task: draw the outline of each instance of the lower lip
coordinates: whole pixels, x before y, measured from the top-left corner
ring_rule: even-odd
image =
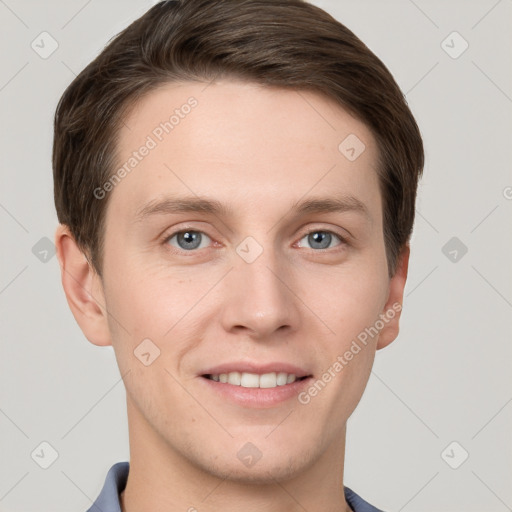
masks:
[[[308,377],[302,380],[273,388],[250,388],[218,382],[204,377],[198,377],[208,388],[222,397],[244,407],[263,408],[270,408],[297,397],[300,392],[309,385],[312,377]]]

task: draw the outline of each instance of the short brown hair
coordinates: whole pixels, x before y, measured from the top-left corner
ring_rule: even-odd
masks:
[[[118,130],[129,108],[149,92],[170,81],[211,81],[219,77],[235,78],[274,87],[313,91],[332,99],[368,126],[376,139],[379,151],[378,175],[383,204],[383,226],[389,275],[394,275],[400,249],[409,241],[414,221],[417,186],[424,164],[423,144],[418,127],[402,93],[386,66],[348,29],[320,8],[301,0],[167,0],[156,5],[116,36],[105,48],[71,83],[60,100],[55,113],[53,155],[54,197],[59,222],[68,226],[78,245],[101,277],[107,200],[98,199],[93,192],[110,178],[116,166],[116,146]]]

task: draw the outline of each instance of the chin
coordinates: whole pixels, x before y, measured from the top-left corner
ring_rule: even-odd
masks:
[[[273,484],[277,481],[284,481],[292,479],[310,467],[316,459],[313,453],[305,450],[299,454],[296,446],[291,446],[289,451],[285,453],[282,449],[274,448],[264,448],[260,451],[250,441],[240,447],[227,449],[222,453],[210,453],[206,459],[205,452],[199,453],[196,448],[193,452],[188,452],[190,462],[204,472],[221,479],[242,484],[258,484],[262,485]]]
[[[288,459],[280,461],[275,460],[265,462],[262,457],[258,462],[251,467],[246,467],[237,460],[236,462],[230,461],[220,466],[218,465],[202,468],[209,473],[219,478],[228,480],[235,483],[241,484],[262,485],[275,484],[275,481],[284,481],[292,479],[298,475],[304,468]]]

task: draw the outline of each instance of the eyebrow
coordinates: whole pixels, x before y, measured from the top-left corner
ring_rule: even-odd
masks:
[[[233,210],[228,206],[216,200],[197,197],[167,197],[150,201],[137,211],[135,218],[136,223],[142,222],[152,216],[176,213],[185,213],[189,212],[210,214],[222,217],[228,217],[233,215]],[[317,213],[348,212],[354,212],[359,214],[371,221],[371,215],[366,205],[360,200],[353,196],[342,196],[340,197],[330,197],[312,198],[304,200],[300,200],[293,204],[289,212],[298,215]]]

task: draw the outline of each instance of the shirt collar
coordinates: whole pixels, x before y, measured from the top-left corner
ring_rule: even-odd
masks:
[[[121,512],[120,500],[119,495],[125,489],[129,471],[129,462],[120,462],[113,465],[108,472],[106,477],[105,482],[100,494],[92,506],[87,512]],[[344,489],[346,501],[354,512],[384,512],[369,504],[345,485]]]

